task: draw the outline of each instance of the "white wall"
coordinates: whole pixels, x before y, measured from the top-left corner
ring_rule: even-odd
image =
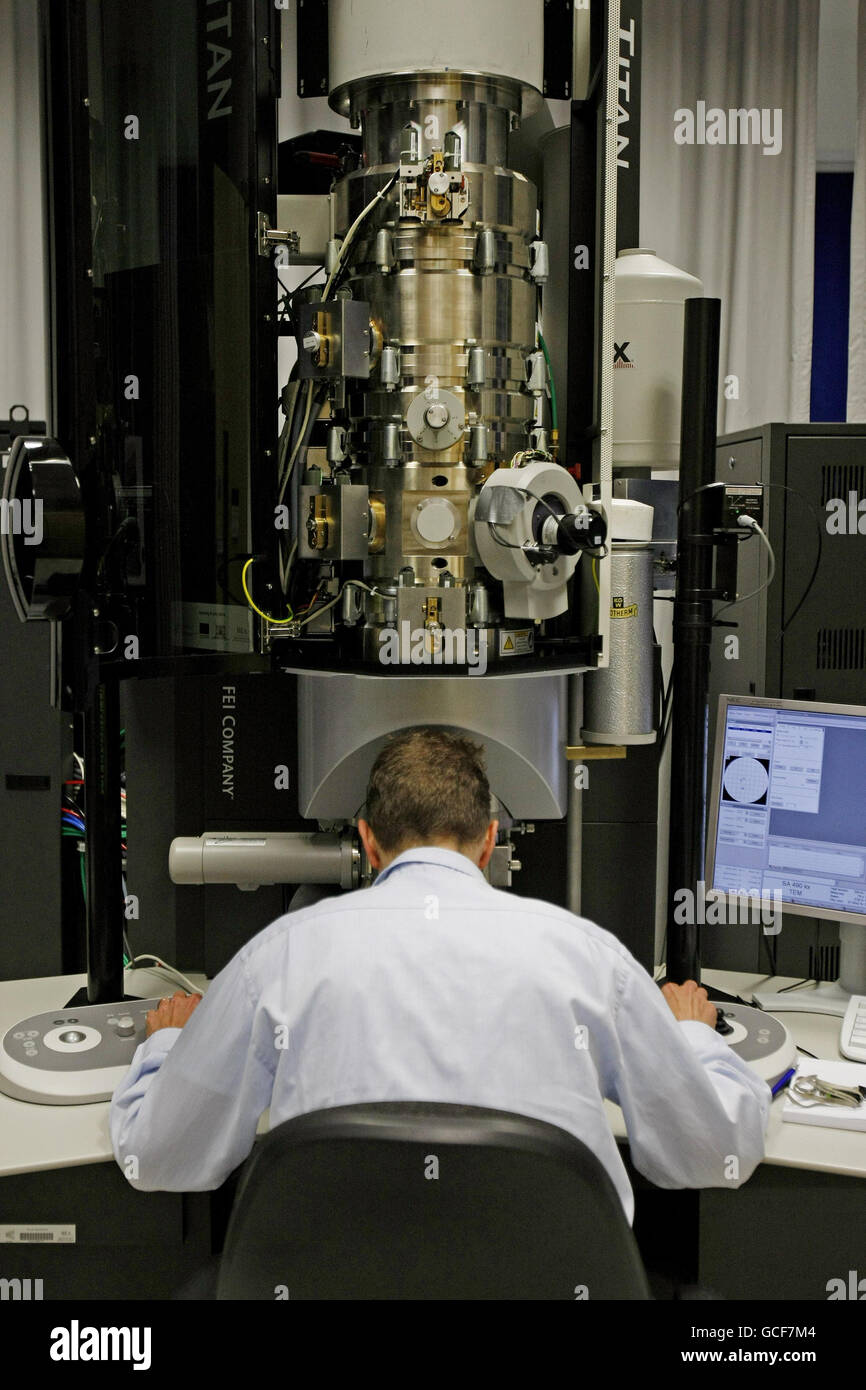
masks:
[[[857,22],[858,0],[821,0],[819,42],[817,157],[818,170],[853,170],[856,133],[857,109]]]
[[[8,418],[9,407],[16,402],[28,405],[32,419],[46,420],[48,389],[45,316],[43,198],[43,160],[41,144],[37,28],[37,0],[0,0],[0,418]]]

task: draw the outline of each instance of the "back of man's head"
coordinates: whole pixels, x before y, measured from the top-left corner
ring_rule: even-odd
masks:
[[[371,769],[366,802],[366,817],[382,851],[393,856],[413,846],[449,843],[461,848],[475,846],[482,840],[490,822],[490,790],[485,771],[482,748],[465,737],[437,728],[416,728],[392,737],[382,748]]]

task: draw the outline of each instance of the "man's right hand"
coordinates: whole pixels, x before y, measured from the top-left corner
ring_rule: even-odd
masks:
[[[662,992],[675,1017],[681,1021],[700,1021],[715,1029],[717,1018],[716,1006],[709,1001],[706,990],[698,985],[694,980],[689,980],[680,985],[668,981],[662,988]]]

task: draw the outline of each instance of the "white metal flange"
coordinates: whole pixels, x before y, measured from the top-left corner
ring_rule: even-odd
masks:
[[[548,460],[532,460],[520,469],[502,468],[495,470],[486,481],[479,498],[492,488],[511,488],[526,492],[526,500],[518,513],[509,521],[493,523],[475,520],[474,525],[475,540],[481,562],[491,575],[503,584],[505,616],[542,620],[563,613],[567,606],[567,583],[575,569],[579,556],[560,555],[553,563],[541,564],[533,563],[523,548],[525,543],[534,541],[533,522],[542,498],[550,504],[557,498],[565,512],[575,513],[583,500],[577,483],[565,468]]]

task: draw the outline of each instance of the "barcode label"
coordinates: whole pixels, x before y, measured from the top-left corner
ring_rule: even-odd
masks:
[[[42,1227],[28,1226],[0,1226],[0,1243],[76,1243],[76,1225],[47,1225]]]

